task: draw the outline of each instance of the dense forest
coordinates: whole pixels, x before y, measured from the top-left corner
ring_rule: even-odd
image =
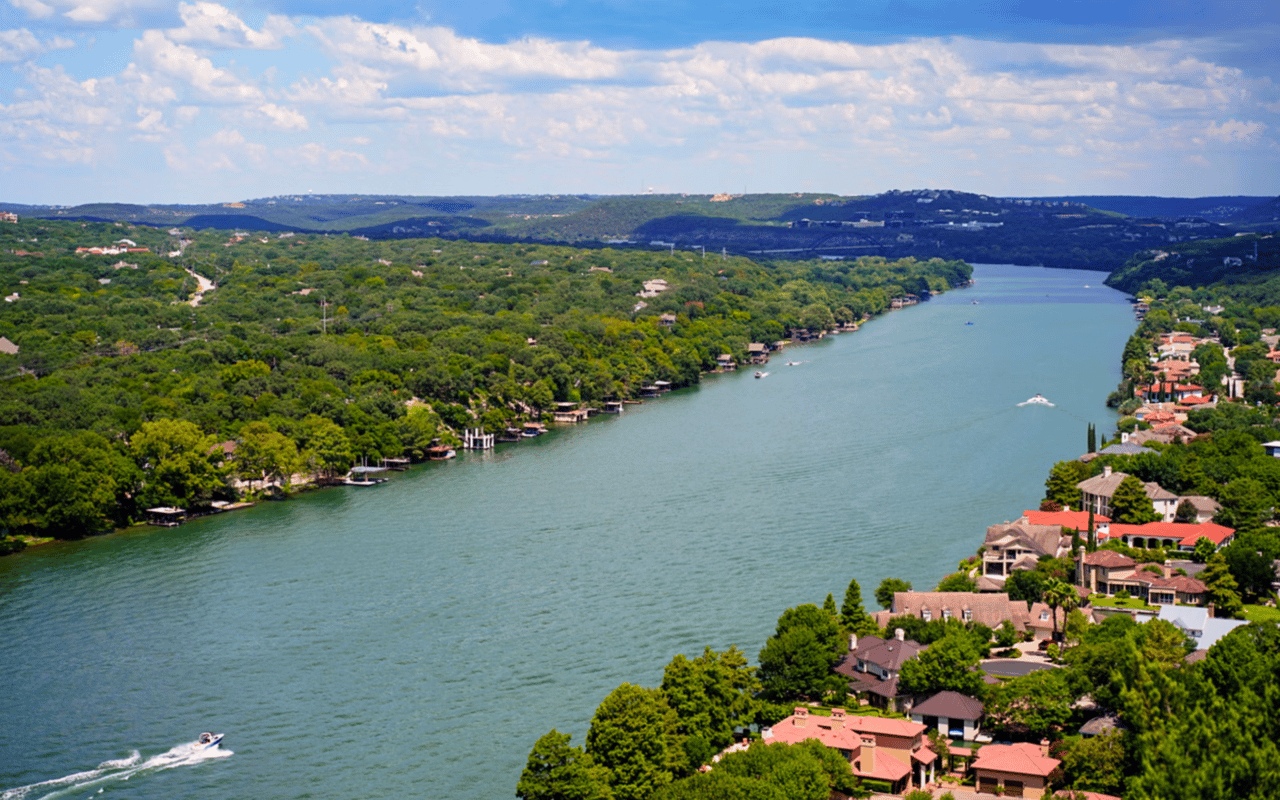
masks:
[[[586,406],[637,397],[643,387],[663,380],[675,388],[695,384],[725,354],[745,363],[749,342],[773,343],[798,330],[823,331],[885,312],[896,297],[940,292],[968,281],[972,270],[962,262],[864,259],[773,263],[703,253],[589,250],[525,243],[501,244],[425,239],[369,240],[343,235],[171,230],[117,223],[25,221],[0,227],[0,333],[16,352],[0,352],[0,531],[73,538],[128,524],[151,506],[197,507],[235,496],[234,480],[288,484],[294,474],[341,475],[356,461],[393,457],[422,458],[433,443],[455,444],[466,427],[493,432],[543,417],[560,402]],[[645,292],[645,281],[665,280],[666,290]]]

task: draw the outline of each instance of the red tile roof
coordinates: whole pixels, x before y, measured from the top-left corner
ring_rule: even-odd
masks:
[[[1029,524],[1038,525],[1055,525],[1080,531],[1087,531],[1089,522],[1089,513],[1085,511],[1077,511],[1065,510],[1054,512],[1031,510],[1024,510],[1023,515]],[[1108,517],[1095,514],[1094,519],[1095,528],[1098,524],[1110,522]]]
[[[1131,536],[1154,537],[1175,539],[1182,545],[1193,546],[1200,537],[1207,538],[1215,544],[1219,546],[1234,534],[1234,529],[1213,523],[1200,523],[1152,522],[1141,525],[1114,523],[1110,525],[1110,537],[1114,538],[1126,535]]]
[[[843,724],[840,720],[832,717],[810,715],[807,708],[797,707],[796,713],[784,719],[772,727],[772,741],[793,744],[812,739],[820,741],[824,746],[854,752],[861,748],[861,735],[854,727]],[[845,717],[845,722],[855,718]]]
[[[1128,567],[1133,567],[1136,562],[1131,558],[1111,550],[1097,550],[1084,556],[1084,563],[1091,566],[1098,566],[1110,569]],[[1114,530],[1116,526],[1112,525],[1112,536],[1115,536]]]
[[[979,749],[977,758],[972,765],[974,770],[982,769],[1010,773],[1046,777],[1062,762],[1045,756],[1037,745],[1028,742],[1008,745],[990,744]]]

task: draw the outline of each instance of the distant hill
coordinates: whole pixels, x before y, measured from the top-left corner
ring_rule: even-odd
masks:
[[[1026,198],[1030,199],[1063,201],[1080,203],[1100,210],[1116,212],[1131,217],[1160,217],[1164,218],[1195,217],[1218,221],[1230,220],[1262,204],[1274,202],[1275,198],[1252,196],[1219,196],[1192,198],[1178,198],[1135,196],[1064,196],[1058,197]]]

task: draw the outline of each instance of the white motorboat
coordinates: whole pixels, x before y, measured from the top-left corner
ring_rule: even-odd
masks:
[[[769,374],[767,371],[757,371],[754,376],[757,380],[758,379],[765,377]]]
[[[1018,406],[1037,405],[1054,406],[1054,404],[1040,394],[1036,394],[1031,398],[1018,404]]]
[[[225,735],[226,734],[218,733],[203,732],[192,745],[193,751],[197,751],[209,750],[219,746]]]

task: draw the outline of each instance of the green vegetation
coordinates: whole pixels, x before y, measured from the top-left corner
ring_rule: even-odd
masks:
[[[696,384],[724,352],[744,363],[750,342],[774,343],[796,328],[828,328],[884,312],[894,296],[964,284],[972,272],[966,264],[937,260],[758,263],[744,258],[418,239],[375,241],[339,236],[166,232],[138,225],[27,220],[0,226],[0,293],[14,300],[0,305],[0,334],[20,347],[16,354],[0,353],[0,447],[7,469],[0,470],[0,533],[78,537],[129,524],[146,508],[165,504],[194,508],[247,491],[289,490],[294,475],[337,477],[357,461],[399,456],[421,461],[433,443],[456,445],[467,427],[494,433],[547,415],[557,402],[588,406],[637,396],[656,380],[678,387]],[[638,299],[645,281],[662,278],[669,289]],[[132,247],[135,253],[75,253],[88,247]],[[217,284],[205,292],[189,270]]]

